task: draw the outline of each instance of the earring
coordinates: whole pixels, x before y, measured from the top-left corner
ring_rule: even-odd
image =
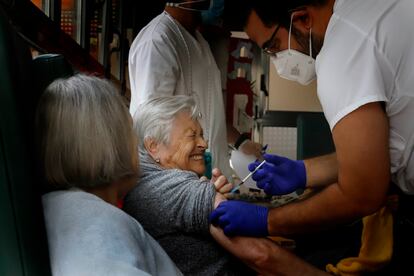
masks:
[[[156,158],[155,161],[156,163],[160,163],[160,158]]]

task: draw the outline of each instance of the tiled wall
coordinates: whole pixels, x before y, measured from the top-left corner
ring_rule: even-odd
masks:
[[[267,153],[275,154],[287,157],[296,160],[297,150],[297,128],[293,127],[263,127],[263,145],[268,144]]]

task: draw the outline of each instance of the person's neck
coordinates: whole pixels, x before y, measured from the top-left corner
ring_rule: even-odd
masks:
[[[84,188],[85,191],[95,195],[110,204],[117,206],[118,198],[118,194],[119,194],[117,185],[113,183],[102,187],[86,188]]]
[[[123,199],[130,190],[136,185],[137,175],[132,175],[134,176],[129,176],[113,182],[107,185],[98,187],[90,188],[83,188],[85,191],[95,195],[110,204],[117,206],[120,199]]]
[[[312,31],[319,34],[325,34],[330,20],[333,14],[333,10],[335,2],[335,0],[328,0],[326,4],[322,6],[318,7],[314,9],[315,13],[314,15],[318,18],[318,19],[317,23],[313,26]]]
[[[165,7],[165,11],[181,24],[188,32],[194,36],[200,22],[200,16],[197,12],[193,11],[186,10],[175,7]]]
[[[325,9],[323,9],[323,12],[322,19],[324,23],[325,29],[324,27],[324,32],[326,32],[326,29],[332,16],[334,11],[333,11],[335,3],[335,0],[328,0],[328,2],[326,6],[325,4]]]

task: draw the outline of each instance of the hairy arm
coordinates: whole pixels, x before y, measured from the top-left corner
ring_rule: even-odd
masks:
[[[269,239],[263,238],[238,237],[230,238],[225,235],[220,228],[217,228],[211,225],[210,231],[215,239],[219,244],[254,270],[260,275],[310,275],[330,275],[322,271],[317,269],[286,250],[280,247]]]
[[[337,158],[336,153],[326,155],[322,156],[305,160],[304,161],[305,166],[306,170],[306,176],[307,182],[306,186],[309,188],[314,188],[326,186],[331,184],[337,182],[338,177],[338,173]]]
[[[388,139],[389,135],[388,120],[379,103],[370,103],[355,110],[338,122],[333,131],[333,136],[336,148],[338,172],[338,181],[328,186],[319,193],[306,200],[270,210],[268,218],[268,228],[270,235],[286,235],[319,229],[331,225],[352,220],[375,212],[385,200],[390,178],[390,168]]]

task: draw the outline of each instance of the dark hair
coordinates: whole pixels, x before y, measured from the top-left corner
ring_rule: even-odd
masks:
[[[264,24],[269,27],[279,24],[287,29],[290,23],[290,17],[292,10],[308,5],[315,6],[321,6],[327,3],[328,0],[281,0],[277,1],[273,0],[228,0],[226,6],[228,16],[227,20],[234,20],[230,25],[237,26],[242,29],[246,26],[248,17],[252,11],[255,11]]]

